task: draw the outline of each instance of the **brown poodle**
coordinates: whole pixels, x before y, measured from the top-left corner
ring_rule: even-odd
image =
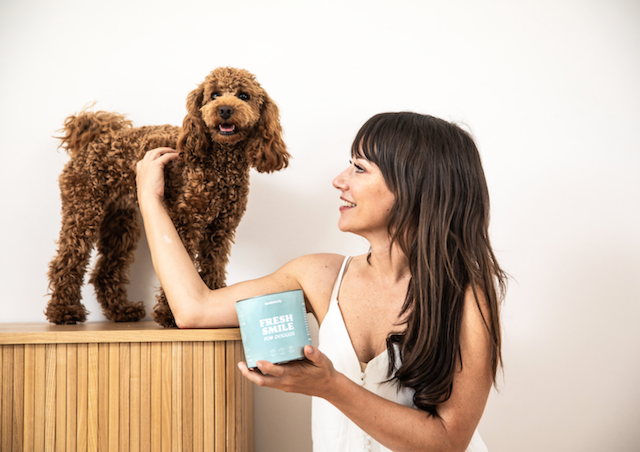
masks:
[[[62,203],[62,224],[57,255],[50,264],[49,273],[51,297],[45,312],[47,319],[55,324],[71,324],[85,321],[87,312],[81,301],[81,286],[93,246],[97,244],[98,258],[90,280],[106,317],[113,321],[137,321],[145,316],[143,302],[133,303],[127,300],[125,287],[128,282],[128,272],[142,230],[136,199],[136,164],[147,151],[159,147],[177,147],[180,157],[166,168],[165,205],[204,282],[212,289],[225,285],[225,269],[235,231],[245,211],[249,189],[249,171],[251,167],[262,173],[285,169],[289,158],[282,136],[278,108],[250,73],[243,69],[219,68],[209,74],[201,85],[188,95],[187,112],[182,128],[168,125],[133,128],[123,115],[106,112],[84,112],[66,119],[61,142],[71,157],[59,179]],[[165,327],[176,325],[162,289],[152,315],[155,321]]]

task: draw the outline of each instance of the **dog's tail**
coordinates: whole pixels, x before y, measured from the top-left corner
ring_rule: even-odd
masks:
[[[59,130],[63,135],[56,137],[61,140],[60,147],[64,148],[71,156],[84,148],[101,134],[112,133],[124,128],[129,128],[133,125],[130,120],[126,119],[126,116],[121,114],[103,111],[92,111],[84,110],[77,114],[67,117],[64,123],[64,127]]]

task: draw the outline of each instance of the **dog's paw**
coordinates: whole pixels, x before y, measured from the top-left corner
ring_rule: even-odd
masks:
[[[105,310],[104,313],[108,320],[116,322],[136,322],[142,319],[146,314],[145,308],[143,302],[132,303],[127,301],[126,303],[120,304],[114,307],[109,310]]]
[[[75,324],[85,322],[88,314],[89,313],[84,306],[80,304],[66,305],[61,305],[50,301],[45,311],[45,315],[49,322],[56,324]]]

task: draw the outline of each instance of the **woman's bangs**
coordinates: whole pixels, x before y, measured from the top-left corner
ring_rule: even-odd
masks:
[[[360,129],[353,142],[351,152],[352,158],[363,158],[377,165],[379,164],[376,142],[379,129],[377,126],[376,116],[374,116]]]

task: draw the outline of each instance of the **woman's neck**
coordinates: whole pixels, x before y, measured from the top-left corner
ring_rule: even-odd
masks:
[[[376,242],[370,242],[371,247],[370,256],[368,260],[372,268],[381,280],[391,283],[398,283],[410,277],[410,270],[408,260],[406,256],[400,249],[397,244],[390,245],[390,239],[385,241],[383,240]]]

